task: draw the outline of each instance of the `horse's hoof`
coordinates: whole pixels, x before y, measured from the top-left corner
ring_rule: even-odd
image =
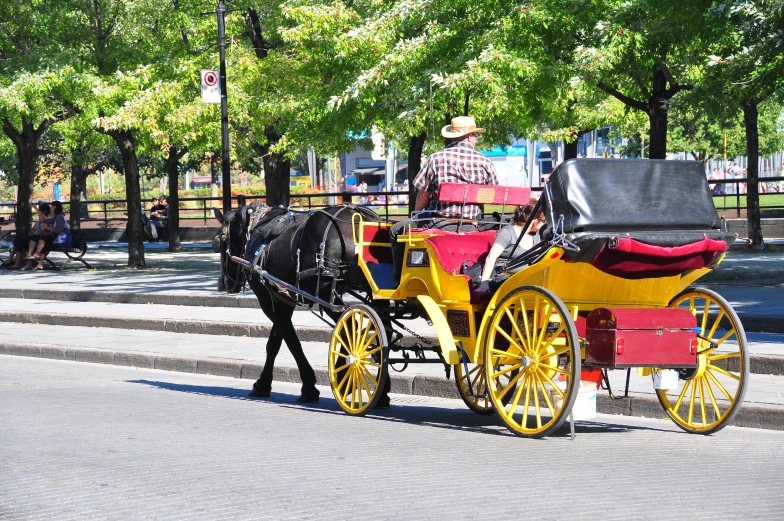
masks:
[[[248,396],[250,397],[257,398],[265,398],[270,397],[271,393],[271,391],[270,390],[264,391],[259,390],[254,387],[252,391],[250,392]]]
[[[296,402],[301,403],[315,403],[319,402],[320,393],[316,389],[315,392],[302,393],[299,398],[297,398]]]
[[[388,396],[386,397],[381,397],[378,402],[374,408],[379,410],[388,409],[390,408],[390,400]]]

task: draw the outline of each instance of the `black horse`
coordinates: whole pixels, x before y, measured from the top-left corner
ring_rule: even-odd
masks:
[[[350,205],[333,206],[313,212],[291,212],[280,207],[273,208],[255,203],[224,214],[216,209],[215,216],[224,225],[213,246],[221,252],[221,271],[222,283],[228,293],[239,293],[247,280],[263,311],[273,324],[266,346],[267,356],[262,373],[253,386],[250,397],[268,397],[271,392],[274,362],[284,340],[297,363],[302,383],[301,394],[297,402],[317,402],[319,398],[315,374],[304,353],[292,321],[293,312],[298,304],[304,304],[286,290],[248,271],[230,257],[239,257],[258,266],[274,277],[328,302],[341,303],[345,292],[366,283],[356,268],[356,248],[353,240],[358,213],[366,221],[381,221],[377,214],[364,208]],[[377,407],[388,407],[389,400],[384,392]],[[329,317],[336,321],[339,314],[323,309]]]

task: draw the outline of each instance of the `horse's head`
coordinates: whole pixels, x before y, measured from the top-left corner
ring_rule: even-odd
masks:
[[[214,213],[217,220],[222,223],[220,232],[213,240],[213,251],[221,254],[221,276],[227,293],[233,294],[238,293],[244,288],[246,277],[242,266],[231,259],[232,256],[243,258],[248,237],[248,231],[253,213],[269,211],[267,206],[255,204],[227,212],[224,216],[220,209],[214,209]]]

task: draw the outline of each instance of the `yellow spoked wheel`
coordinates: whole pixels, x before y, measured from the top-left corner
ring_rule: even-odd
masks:
[[[669,416],[686,432],[708,434],[718,431],[729,423],[740,409],[746,389],[749,373],[749,357],[748,346],[744,330],[736,313],[725,299],[713,291],[705,289],[693,289],[685,292],[676,297],[668,306],[690,310],[697,318],[698,340],[697,368],[679,370],[678,389],[656,391],[660,402]]]
[[[329,353],[329,366],[330,382],[334,397],[343,410],[350,415],[363,416],[377,404],[388,377],[387,369],[388,351],[387,338],[380,319],[373,309],[365,305],[359,304],[351,307],[343,313],[337,322],[330,344]]]
[[[466,376],[465,366],[461,362],[455,365],[455,378],[458,391],[465,404],[474,412],[481,415],[490,415],[495,411],[486,391],[486,374],[482,365],[467,363],[468,371]]]
[[[484,346],[484,363],[490,399],[497,413],[511,431],[519,436],[537,438],[545,436],[561,426],[570,412],[578,391],[581,366],[579,342],[575,324],[562,301],[551,292],[541,287],[524,286],[510,293],[501,300],[490,319]]]

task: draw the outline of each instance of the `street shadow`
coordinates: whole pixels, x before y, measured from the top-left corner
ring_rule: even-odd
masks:
[[[404,398],[393,397],[391,409],[375,410],[363,417],[362,421],[381,421],[479,433],[487,435],[514,436],[494,415],[486,416],[478,415],[467,409],[457,409],[430,404],[406,403]],[[291,394],[272,392],[269,398],[252,398],[248,396],[248,390],[230,387],[194,385],[141,379],[127,381],[168,391],[239,400],[275,404],[283,408],[319,414],[338,415],[354,420],[360,420],[344,413],[332,396],[322,393],[319,403],[300,404],[296,402],[296,396]],[[624,433],[632,431],[655,431],[672,434],[670,430],[626,424],[620,416],[618,423],[611,424],[599,421],[581,421],[575,423],[575,434],[605,433]],[[571,433],[568,421],[558,430],[547,438],[569,438]]]

